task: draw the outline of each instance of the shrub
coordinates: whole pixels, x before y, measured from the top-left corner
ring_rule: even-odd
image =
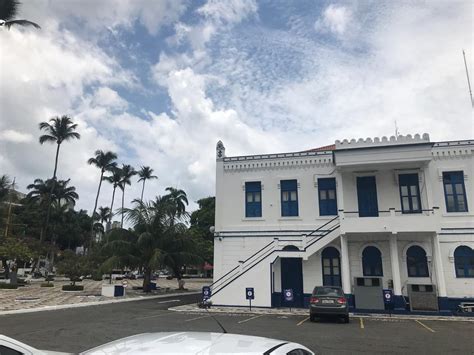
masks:
[[[54,284],[52,283],[46,282],[44,282],[39,286],[44,287],[54,287]]]
[[[62,288],[63,291],[82,291],[84,290],[84,286],[82,285],[63,285]]]
[[[92,274],[92,280],[97,281],[101,281],[103,280],[102,275],[102,273],[96,272]]]
[[[53,275],[49,275],[45,277],[45,281],[54,281],[54,276]]]
[[[16,284],[10,284],[4,283],[0,283],[0,289],[17,289],[18,287],[18,285]]]

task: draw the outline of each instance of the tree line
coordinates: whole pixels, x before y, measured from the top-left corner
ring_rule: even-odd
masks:
[[[97,150],[87,163],[99,169],[97,191],[90,216],[83,210],[76,211],[74,207],[80,196],[69,179],[62,180],[58,178],[58,164],[63,143],[81,139],[76,123],[68,116],[60,116],[38,124],[42,134],[39,138],[39,144],[51,143],[56,145],[52,177],[47,179],[36,178],[27,188],[28,192],[24,197],[15,192],[13,181],[6,175],[0,176],[0,213],[2,218],[0,225],[0,260],[6,275],[22,264],[31,264],[37,270],[46,259],[51,272],[55,263],[74,258],[77,267],[87,265],[89,273],[100,275],[115,268],[137,269],[145,273],[144,288],[148,287],[153,271],[165,267],[171,270],[180,279],[183,266],[212,261],[212,234],[208,231],[214,220],[214,197],[198,200],[199,209],[191,214],[186,211],[189,202],[185,191],[167,186],[165,195],[144,200],[146,182],[158,178],[151,167],[143,166],[137,171],[131,165],[118,163],[116,152]],[[125,208],[125,197],[126,187],[131,185],[135,175],[141,186],[140,198],[133,199],[131,208]],[[110,206],[97,206],[103,187],[103,182],[111,183],[112,189]],[[71,251],[83,246],[86,255],[73,257]],[[121,193],[121,207],[114,209],[117,187]],[[120,228],[111,228],[112,220],[115,215],[120,215]],[[124,222],[128,222],[130,229],[124,229]]]

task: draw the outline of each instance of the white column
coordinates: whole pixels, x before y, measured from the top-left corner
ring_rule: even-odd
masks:
[[[351,278],[350,273],[349,254],[347,238],[346,234],[341,234],[340,238],[341,248],[341,260],[342,282],[342,287],[345,294],[351,294]]]
[[[442,262],[441,252],[440,247],[439,238],[438,234],[434,234],[433,239],[433,257],[432,259],[434,262],[436,277],[438,292],[438,297],[447,297],[447,293]]]
[[[393,287],[393,291],[395,296],[402,296],[401,288],[400,267],[399,263],[399,259],[397,239],[397,233],[393,233],[389,236],[390,240],[390,256],[392,273]]]

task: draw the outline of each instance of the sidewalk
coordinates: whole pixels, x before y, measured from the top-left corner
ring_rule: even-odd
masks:
[[[264,308],[252,307],[251,312],[249,307],[229,307],[213,306],[207,310],[211,313],[250,315],[271,315],[294,316],[309,316],[309,311],[306,309],[272,308]],[[429,320],[459,321],[466,322],[474,322],[474,317],[443,316],[427,315],[416,315],[402,314],[393,315],[370,313],[350,313],[350,316],[358,318],[390,319],[406,319]],[[167,309],[171,311],[191,313],[206,313],[207,311],[193,304],[178,306]]]
[[[178,292],[183,293],[177,289],[177,283],[176,279],[171,280],[159,279],[155,281],[160,290],[149,293],[145,293],[140,290],[132,290],[133,287],[142,285],[143,280],[127,280],[128,284],[125,297],[113,298],[101,296],[101,286],[108,281],[101,281],[85,280],[76,284],[84,286],[84,291],[76,292],[66,292],[61,289],[63,285],[71,283],[68,281],[54,281],[54,287],[39,287],[42,281],[38,280],[34,280],[30,285],[13,290],[0,290],[0,312],[55,307],[90,303],[97,304],[102,302],[106,303],[135,299],[144,299],[161,295],[174,294]],[[212,282],[208,279],[185,279],[185,287],[188,292],[195,292],[200,291],[203,286]],[[122,285],[120,280],[115,283]]]

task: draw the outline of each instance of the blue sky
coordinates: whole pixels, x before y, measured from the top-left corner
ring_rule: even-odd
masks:
[[[163,192],[167,185],[185,189],[193,201],[214,193],[215,143],[222,139],[229,155],[303,150],[332,143],[337,139],[394,135],[396,121],[401,134],[429,132],[433,140],[470,139],[473,135],[472,116],[461,50],[465,49],[472,74],[472,6],[471,2],[381,1],[271,1],[237,0],[215,1],[155,0],[61,0],[25,0],[20,15],[42,25],[39,31],[29,28],[0,32],[0,172],[15,176],[22,190],[36,177],[46,178],[51,175],[54,147],[38,145],[38,123],[55,115],[70,114],[79,124],[82,140],[64,146],[60,160],[59,177],[72,179],[80,193],[79,207],[90,210],[99,173],[85,163],[97,148],[117,151],[121,162],[138,166],[147,165],[153,167],[160,180],[150,183],[147,194],[150,198]],[[135,183],[127,194],[127,203],[140,194],[140,187]],[[108,204],[111,192],[106,185],[99,204]]]

